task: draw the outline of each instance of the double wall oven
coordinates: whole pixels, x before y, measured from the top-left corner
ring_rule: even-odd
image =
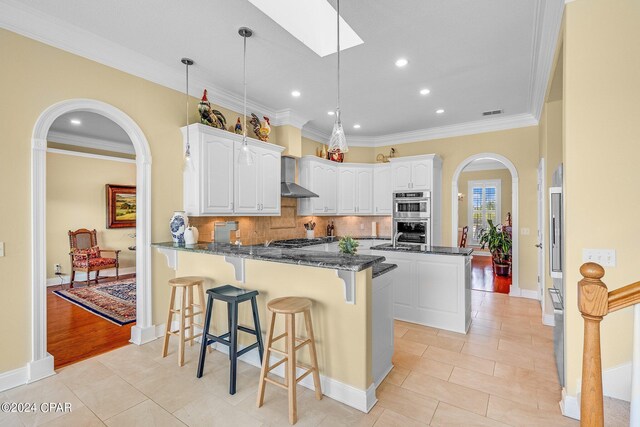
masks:
[[[424,245],[431,245],[431,199],[429,191],[415,191],[413,192],[395,192],[393,195],[393,233],[394,243]]]

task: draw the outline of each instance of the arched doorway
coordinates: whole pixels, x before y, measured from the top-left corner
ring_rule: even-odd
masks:
[[[151,321],[151,256],[150,241],[151,219],[150,203],[151,189],[151,154],[147,140],[139,126],[125,113],[113,106],[100,101],[88,99],[72,99],[60,102],[49,107],[40,115],[35,124],[32,137],[31,186],[32,215],[32,359],[29,365],[29,382],[54,374],[53,367],[53,358],[47,351],[46,274],[46,163],[47,135],[52,124],[61,115],[73,112],[83,111],[99,114],[113,121],[127,133],[135,149],[137,170],[136,177],[137,194],[136,247],[137,282],[136,325],[131,330],[131,343],[141,344],[155,339],[155,329]]]
[[[477,160],[494,160],[499,162],[506,166],[511,175],[512,180],[512,214],[513,228],[514,232],[512,236],[513,245],[512,252],[512,283],[509,295],[514,296],[521,296],[519,285],[519,217],[518,212],[519,208],[518,197],[518,174],[516,169],[512,162],[504,156],[493,153],[480,153],[467,158],[458,165],[453,175],[452,182],[451,204],[452,220],[452,246],[456,247],[458,244],[458,221],[459,213],[458,196],[459,190],[458,185],[458,181],[463,170],[471,163]]]

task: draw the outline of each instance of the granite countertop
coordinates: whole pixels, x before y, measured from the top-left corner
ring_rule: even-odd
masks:
[[[419,253],[428,254],[447,255],[468,256],[472,254],[473,250],[472,248],[465,248],[453,247],[437,246],[415,245],[400,244],[395,249],[391,243],[386,243],[384,244],[371,247],[371,250],[390,251],[408,253]]]
[[[345,255],[340,253],[320,251],[301,251],[291,248],[266,247],[262,245],[248,246],[240,246],[222,243],[200,243],[192,245],[177,244],[172,242],[152,243],[152,247],[171,249],[182,251],[227,256],[289,264],[293,264],[358,272],[364,270],[384,261],[386,257],[369,255]]]
[[[388,272],[393,270],[397,268],[397,264],[384,263],[380,262],[382,263],[375,264],[372,269],[372,278],[375,278],[387,273]]]
[[[274,241],[270,243],[269,247],[276,247],[297,248],[310,246],[338,242],[343,236],[332,236],[328,237],[322,236],[324,237],[315,237],[312,239],[299,238],[297,239],[290,239],[278,241]],[[357,237],[352,237],[353,239],[358,240],[390,240],[390,237],[382,236],[383,237],[365,236],[359,236]]]

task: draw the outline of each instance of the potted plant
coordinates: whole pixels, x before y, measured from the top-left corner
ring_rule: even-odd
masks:
[[[357,247],[359,246],[359,242],[352,238],[347,236],[340,239],[339,244],[339,251],[344,254],[355,255],[357,252]]]
[[[510,272],[512,243],[511,236],[503,229],[502,225],[495,226],[492,220],[488,220],[489,227],[480,231],[480,244],[482,249],[488,248],[491,253],[495,273],[500,276],[509,276]]]

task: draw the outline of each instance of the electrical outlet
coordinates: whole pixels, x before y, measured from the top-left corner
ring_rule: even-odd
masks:
[[[62,271],[61,266],[60,264],[55,264],[54,267],[55,274],[61,274]]]
[[[360,230],[364,230],[364,223],[360,223]]]
[[[616,267],[616,256],[615,249],[583,249],[583,262],[593,262],[599,264],[604,267]]]
[[[530,235],[530,229],[528,228],[521,228],[521,235]]]
[[[5,255],[4,244],[5,246],[4,242],[0,242],[0,257],[4,257]]]

